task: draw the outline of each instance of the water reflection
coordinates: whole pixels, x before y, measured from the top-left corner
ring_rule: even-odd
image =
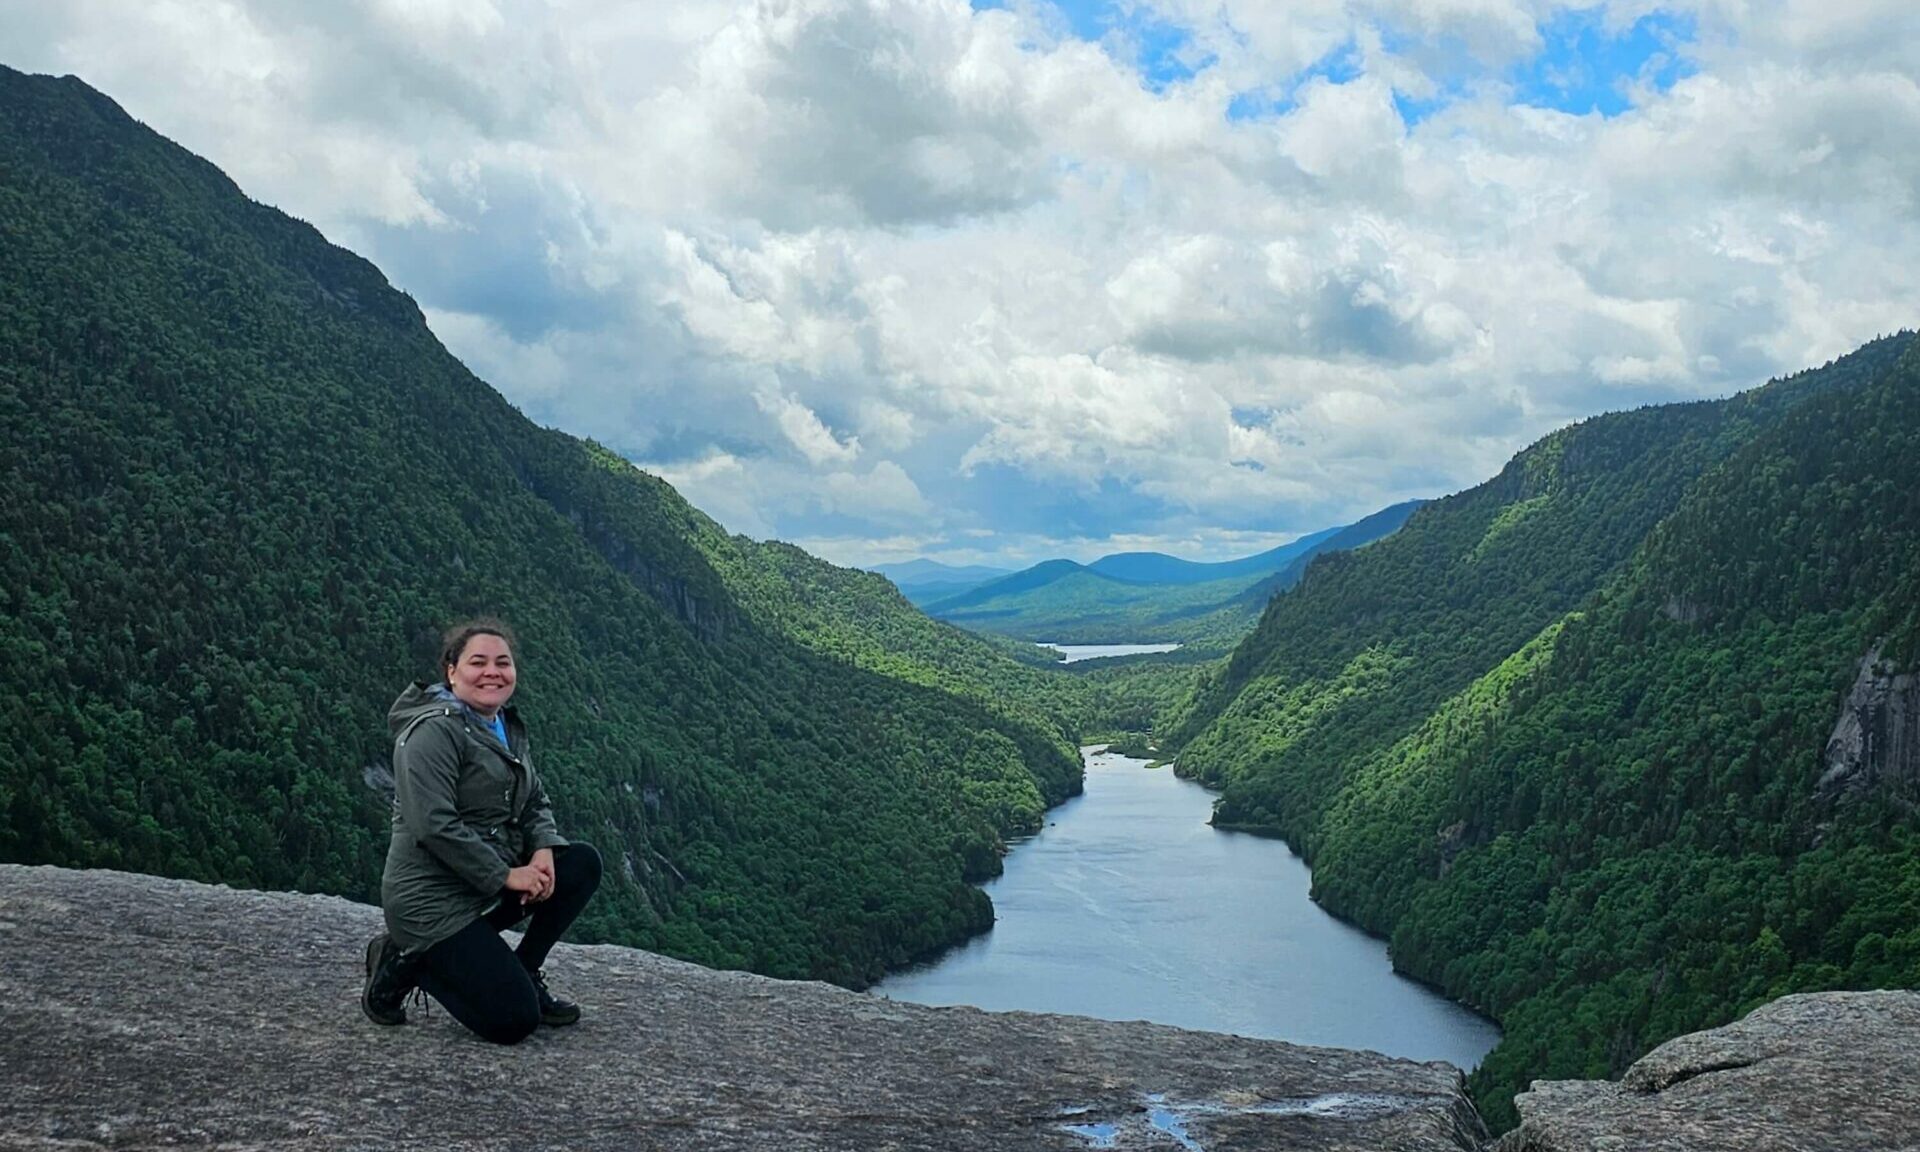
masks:
[[[1499,1038],[1494,1024],[1391,972],[1384,944],[1334,919],[1309,900],[1309,870],[1279,841],[1214,830],[1206,824],[1213,796],[1203,788],[1138,760],[1098,752],[1087,757],[1087,792],[1050,813],[1048,827],[1008,856],[1005,875],[987,885],[999,917],[994,929],[931,965],[897,974],[875,987],[875,993],[915,1002],[1068,1013],[1120,1020],[1133,1019],[1303,1043],[1367,1049],[1420,1060],[1443,1059],[1471,1069]]]

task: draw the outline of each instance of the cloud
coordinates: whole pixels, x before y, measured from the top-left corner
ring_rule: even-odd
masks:
[[[1398,185],[1404,125],[1392,99],[1392,89],[1386,82],[1365,77],[1343,83],[1333,83],[1319,77],[1309,82],[1298,96],[1298,107],[1278,122],[1278,141],[1281,151],[1306,173],[1321,180],[1337,180],[1346,191],[1358,186],[1372,186],[1376,197]]]
[[[910,544],[957,558],[1098,554],[1123,537],[1216,556],[1474,483],[1552,426],[1611,408],[1719,394],[1806,366],[1920,319],[1920,151],[1920,9],[1902,0],[1298,0],[1141,0],[1074,23],[1040,0],[978,10],[964,0],[683,0],[670,4],[228,0],[0,2],[12,66],[79,74],[156,128],[225,168],[246,189],[364,253],[421,302],[441,339],[535,419],[596,438],[653,469],[734,530],[814,541],[836,558],[872,558]],[[1589,105],[1542,95],[1579,40],[1609,55],[1578,64],[1613,95]]]
[[[774,418],[785,437],[811,464],[818,465],[834,462],[850,462],[858,456],[860,449],[857,436],[842,441],[823,423],[815,413],[793,397],[770,391],[762,391],[755,394],[755,401],[761,410]]]
[[[837,513],[853,518],[900,525],[928,525],[937,523],[925,498],[906,471],[892,461],[881,461],[865,474],[848,471],[834,473],[827,477],[820,507],[822,511]]]
[[[664,87],[637,107],[638,129],[704,205],[783,229],[827,223],[892,225],[942,221],[1017,207],[1047,193],[1051,164],[1018,106],[1022,52],[1018,22],[998,13],[976,14],[965,4],[801,1],[748,8],[699,47],[690,83]]]
[[[771,518],[766,515],[755,473],[738,457],[723,451],[712,451],[703,457],[672,464],[642,463],[642,467],[672,485],[682,496],[733,531],[764,538],[774,534]]]

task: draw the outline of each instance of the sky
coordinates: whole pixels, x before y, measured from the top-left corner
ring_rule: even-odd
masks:
[[[27,71],[78,75],[155,129],[222,167],[244,189],[369,258],[420,304],[441,341],[535,421],[597,440],[665,479],[732,531],[789,540],[843,565],[934,558],[1007,564],[1153,548],[1201,560],[1244,555],[1397,502],[1470,488],[1548,430],[1603,411],[1733,393],[1920,322],[1920,4],[1907,0],[648,0],[63,0],[0,0],[0,62]]]

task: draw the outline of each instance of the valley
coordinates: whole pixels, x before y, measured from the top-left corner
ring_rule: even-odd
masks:
[[[388,701],[433,664],[437,627],[472,612],[505,615],[524,636],[523,704],[562,825],[601,848],[609,875],[579,934],[717,968],[866,989],[928,961],[1018,951],[1018,932],[995,930],[997,877],[1080,888],[1080,914],[1106,911],[1079,861],[1048,854],[1095,805],[1078,749],[1095,742],[1162,760],[1218,797],[1162,774],[1135,809],[1183,808],[1181,831],[1222,851],[1156,879],[1163,914],[1234,893],[1240,915],[1287,929],[1252,940],[1215,923],[1201,955],[1105,948],[1205,1011],[1181,1023],[1265,1032],[1236,1000],[1265,997],[1268,1021],[1326,1005],[1334,1018],[1289,1038],[1393,1046],[1365,1017],[1432,1012],[1458,1060],[1490,1125],[1509,1129],[1530,1080],[1619,1077],[1661,1043],[1796,993],[1920,987],[1920,502],[1920,343],[1907,331],[1734,395],[1596,414],[1541,436],[1484,482],[1216,565],[1145,552],[974,571],[925,564],[884,574],[831,564],[792,544],[733,532],[618,450],[532,421],[441,345],[420,306],[370,263],[242,189],[84,83],[0,69],[0,549],[0,860],[374,900],[390,825]],[[1121,814],[1097,862],[1114,874],[1141,866]],[[1337,976],[1364,961],[1380,979],[1366,1005],[1339,1000]],[[1095,967],[1058,951],[1025,962],[1072,985]],[[1042,645],[1170,648],[1060,662]],[[1296,960],[1322,982],[1280,989],[1257,978]],[[1258,882],[1291,850],[1286,899]],[[1075,1010],[1122,1015],[1132,994]]]

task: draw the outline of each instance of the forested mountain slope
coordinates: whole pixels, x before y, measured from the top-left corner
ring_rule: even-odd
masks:
[[[1185,767],[1227,784],[1219,819],[1282,830],[1314,860],[1316,895],[1334,910],[1391,937],[1396,965],[1499,1017],[1507,1033],[1474,1080],[1490,1122],[1511,1123],[1511,1095],[1534,1077],[1610,1076],[1664,1038],[1720,1022],[1785,991],[1920,984],[1920,781],[1912,679],[1920,633],[1920,346],[1904,336],[1880,340],[1833,364],[1727,401],[1602,417],[1548,437],[1486,486],[1425,508],[1399,535],[1363,552],[1321,562],[1296,591],[1280,597],[1212,691],[1213,722],[1197,729]],[[1849,703],[1865,739],[1827,746]]]
[[[829,621],[859,616],[782,601],[792,587],[753,573],[801,560],[727,539],[664,484],[591,444],[533,426],[440,347],[411,300],[309,227],[247,200],[219,171],[145,129],[83,83],[0,72],[0,430],[0,741],[0,860],[119,867],[231,883],[373,895],[386,836],[386,804],[361,780],[386,762],[385,709],[409,678],[431,672],[436,626],[464,612],[499,611],[521,630],[524,706],[565,829],[602,847],[614,867],[584,926],[590,934],[717,964],[856,984],[990,923],[987,898],[963,881],[997,869],[999,840],[1078,787],[1080,770],[1056,720],[986,702],[983,680],[1023,666],[932,624],[904,639],[894,668],[884,627],[834,647]],[[958,661],[980,670],[964,693],[913,670]]]
[[[1274,595],[1296,585],[1315,559],[1324,554],[1362,547],[1396,533],[1426,501],[1418,500],[1396,504],[1334,531],[1317,540],[1286,565],[1243,593],[1241,599],[1253,603],[1261,611]]]
[[[1398,532],[1364,549],[1319,557],[1294,589],[1271,600],[1253,634],[1235,649],[1223,672],[1202,693],[1174,742],[1185,745],[1181,770],[1223,790],[1220,821],[1275,830],[1311,856],[1318,822],[1355,761],[1411,731],[1439,706],[1595,592],[1685,495],[1695,480],[1809,395],[1859,387],[1897,359],[1908,338],[1885,338],[1827,366],[1725,400],[1662,406],[1600,416],[1559,430],[1522,452],[1486,484],[1421,507]]]
[[[1273,597],[1295,586],[1322,554],[1365,547],[1398,531],[1425,501],[1411,501],[1391,506],[1350,525],[1322,534],[1278,571],[1239,592],[1225,604],[1180,622],[1192,645],[1206,650],[1230,652],[1248,635]],[[1164,726],[1178,729],[1181,721],[1171,720]]]
[[[753,616],[814,651],[896,679],[953,692],[1019,722],[1022,729],[1052,732],[1060,755],[1077,756],[1073,742],[1081,736],[1150,729],[1154,715],[1184,692],[1196,672],[1189,667],[1143,663],[1092,669],[1060,669],[1049,652],[1032,643],[975,633],[927,617],[879,574],[836,567],[789,544],[729,536],[713,521],[689,507],[688,536],[714,566],[739,604]],[[1023,812],[1017,830],[1037,830],[1040,809]]]

